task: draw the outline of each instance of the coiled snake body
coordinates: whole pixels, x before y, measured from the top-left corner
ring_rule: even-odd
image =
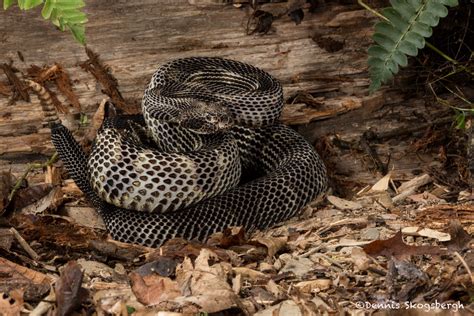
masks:
[[[301,136],[288,127],[276,122],[280,115],[283,102],[281,85],[272,76],[257,68],[240,62],[217,58],[200,57],[179,59],[159,67],[144,94],[142,109],[146,128],[142,131],[135,123],[117,124],[117,120],[107,120],[98,135],[92,153],[87,157],[71,134],[63,125],[55,123],[52,128],[52,141],[69,174],[99,212],[114,239],[151,246],[158,246],[168,239],[178,237],[203,240],[213,233],[230,226],[243,226],[249,229],[263,229],[296,215],[303,206],[325,191],[327,183],[325,168],[317,153]],[[241,174],[252,175],[252,180],[242,181]]]

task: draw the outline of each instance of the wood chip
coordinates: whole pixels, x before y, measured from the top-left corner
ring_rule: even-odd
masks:
[[[361,209],[363,206],[359,203],[351,201],[350,201],[334,196],[331,195],[327,197],[327,200],[332,204],[339,209],[344,210],[351,210]]]

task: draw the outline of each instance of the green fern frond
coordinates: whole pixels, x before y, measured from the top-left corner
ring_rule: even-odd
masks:
[[[44,19],[48,19],[62,31],[69,29],[77,41],[84,45],[85,43],[85,29],[84,25],[88,20],[86,14],[79,10],[85,6],[84,0],[17,0],[19,8],[23,10],[28,10],[38,6],[44,3],[41,13]],[[15,0],[3,0],[3,6],[5,10],[14,4]]]
[[[400,67],[404,67],[408,64],[407,56],[416,56],[419,50],[425,46],[425,38],[432,36],[432,28],[439,24],[439,19],[447,16],[448,12],[446,6],[453,7],[458,5],[458,0],[389,0],[392,6],[383,10],[382,13],[387,19],[376,24],[373,39],[375,43],[368,50],[369,57],[368,61],[371,84],[368,91],[373,92],[381,87],[382,84],[393,78],[394,74],[398,73]]]

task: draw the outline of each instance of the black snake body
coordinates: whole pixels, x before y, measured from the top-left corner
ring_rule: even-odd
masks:
[[[249,229],[264,229],[293,216],[305,205],[325,191],[327,184],[326,172],[322,162],[312,146],[293,130],[276,122],[281,112],[282,102],[281,86],[275,79],[258,68],[238,62],[217,58],[187,58],[168,63],[158,69],[145,93],[143,109],[148,135],[155,140],[157,148],[149,148],[135,134],[122,130],[113,124],[105,124],[99,134],[92,154],[88,158],[69,132],[63,125],[55,123],[52,128],[52,141],[71,176],[99,212],[114,239],[149,246],[158,246],[168,239],[175,237],[203,240],[213,233],[230,226],[243,226]],[[236,186],[241,170],[247,174],[253,174],[253,179]],[[211,114],[202,114],[202,108],[209,109]],[[165,169],[172,172],[173,177],[163,173]],[[189,196],[189,189],[196,193]],[[125,188],[125,182],[131,186]]]

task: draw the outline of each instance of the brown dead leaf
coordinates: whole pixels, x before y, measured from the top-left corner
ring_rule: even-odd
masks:
[[[408,301],[417,296],[417,292],[422,290],[422,288],[430,281],[426,274],[414,264],[405,260],[398,260],[392,257],[388,263],[388,272],[386,277],[387,287],[392,296],[395,301]]]
[[[86,206],[65,205],[62,209],[61,207],[62,213],[73,222],[81,226],[92,228],[97,230],[101,230],[105,231],[106,229],[105,223],[104,223],[102,218],[94,208]],[[63,190],[60,191],[64,192]]]
[[[5,316],[19,316],[24,304],[23,295],[23,290],[19,289],[15,289],[8,293],[4,292],[0,292],[0,315]]]
[[[466,232],[459,221],[460,220],[452,220],[449,224],[448,231],[451,237],[451,240],[445,243],[445,244],[450,251],[457,251],[459,252],[466,248],[473,239],[471,235]]]
[[[433,255],[442,255],[445,251],[436,246],[414,246],[408,245],[403,242],[401,230],[398,233],[391,238],[386,240],[377,240],[363,246],[363,250],[368,254],[374,256],[384,256],[389,258],[393,256],[400,259],[402,258],[406,258],[412,255],[424,255],[428,254]]]
[[[53,187],[47,194],[40,199],[29,204],[21,209],[21,212],[27,214],[37,214],[44,213],[49,210],[54,210],[58,208],[63,202],[63,197],[62,190],[58,187]]]
[[[113,258],[119,258],[119,259],[131,262],[131,261],[154,251],[155,249],[135,244],[125,243],[117,241],[111,239],[106,241],[96,240],[90,240],[89,243],[91,247],[103,255],[109,256]]]
[[[357,247],[352,247],[351,254],[351,258],[354,263],[354,266],[360,271],[364,271],[368,269],[372,260],[361,248]]]
[[[268,257],[273,257],[279,251],[284,247],[286,246],[288,239],[288,237],[260,237],[250,240],[250,244],[258,245],[262,245],[266,247],[268,250]]]
[[[276,297],[278,298],[282,298],[284,296],[285,292],[286,291],[273,280],[270,279],[265,286],[266,289]]]
[[[146,306],[155,305],[167,300],[171,300],[182,295],[177,282],[167,277],[163,277],[157,274],[150,274],[143,276],[136,272],[131,272],[130,275],[132,290],[136,296],[138,301]]]
[[[46,275],[40,272],[24,267],[6,259],[0,257],[0,292],[7,293],[15,289],[23,289],[25,299],[29,300],[33,299],[38,300],[49,291],[52,279]]]
[[[152,261],[162,256],[171,258],[182,259],[186,257],[196,258],[201,253],[202,249],[208,249],[214,252],[223,261],[228,261],[230,260],[229,256],[225,250],[214,247],[212,247],[202,243],[194,241],[190,241],[180,238],[174,238],[167,241],[164,245],[152,252],[147,256],[147,261]]]
[[[8,198],[11,190],[15,181],[14,180],[13,176],[10,172],[4,171],[3,170],[0,174],[0,215],[4,212],[8,204]]]
[[[280,269],[279,274],[283,274],[288,272],[293,274],[294,276],[299,277],[303,277],[313,269],[315,265],[313,261],[307,258],[303,257],[293,257],[286,261],[284,266]]]
[[[234,307],[241,307],[240,299],[233,291],[227,280],[231,270],[230,264],[220,263],[211,264],[211,261],[218,259],[217,255],[208,249],[203,248],[193,264],[189,258],[185,258],[182,264],[177,267],[176,274],[176,278],[184,296],[180,301],[190,303],[200,306],[200,310],[212,313],[228,309]]]
[[[253,281],[265,280],[269,277],[267,274],[245,267],[233,267],[232,270],[233,270],[235,274],[240,275],[244,278],[246,279],[250,279]]]
[[[19,210],[27,206],[40,200],[44,197],[49,193],[50,193],[53,188],[54,187],[50,184],[43,183],[45,184],[39,184],[24,188],[17,191],[12,201],[12,205],[14,210]]]
[[[223,232],[219,232],[214,234],[209,237],[206,243],[211,246],[216,247],[226,248],[237,245],[241,245],[246,242],[245,229],[242,227],[232,227],[230,228],[226,228]]]
[[[159,274],[160,276],[167,277],[175,275],[175,271],[177,264],[177,260],[162,256],[151,262],[144,264],[134,271],[140,275],[140,276],[144,276],[149,275],[155,273]]]
[[[94,282],[92,285],[94,307],[96,308],[97,315],[129,315],[127,308],[132,308],[136,310],[132,315],[141,315],[137,312],[144,309],[146,307],[137,300],[129,284],[106,283]]]
[[[82,302],[87,298],[88,291],[82,287],[83,273],[79,265],[74,261],[69,261],[66,265],[60,275],[60,276],[55,285],[56,300],[58,309],[57,310],[57,315],[62,316],[71,315],[72,312],[81,306]]]
[[[303,314],[300,308],[297,303],[296,303],[292,300],[286,300],[276,305],[271,306],[255,314],[255,316],[285,316],[289,315],[294,316],[302,316]]]
[[[268,291],[264,288],[258,286],[254,286],[247,290],[249,292],[250,296],[254,298],[255,301],[259,304],[271,304],[278,300],[277,299],[272,293]]]

